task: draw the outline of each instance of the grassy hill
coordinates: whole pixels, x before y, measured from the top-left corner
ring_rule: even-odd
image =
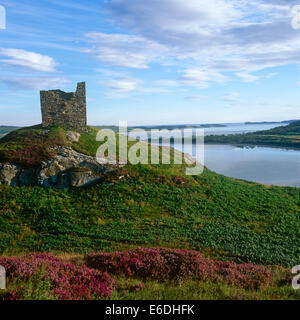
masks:
[[[52,252],[56,254],[82,258],[85,253],[101,251],[109,252],[132,249],[139,247],[156,247],[192,249],[202,253],[208,258],[239,263],[249,263],[265,265],[279,265],[286,268],[299,264],[300,256],[300,189],[289,187],[273,187],[225,177],[205,169],[200,176],[185,176],[186,165],[176,165],[127,165],[108,177],[106,183],[87,188],[64,191],[34,187],[16,187],[0,186],[0,254],[6,256],[34,252]],[[46,133],[37,126],[12,132],[0,141],[0,154],[3,159],[17,160],[22,165],[32,164],[40,153],[39,162],[44,156],[51,157],[50,147],[56,144],[70,144],[65,139],[65,129],[55,127]],[[187,282],[187,287],[181,288],[181,295],[174,296],[177,285],[173,283],[166,284],[158,282],[154,285],[152,281],[146,283],[153,289],[134,295],[146,298],[164,298],[164,293],[169,292],[165,297],[176,298],[192,297],[188,293],[191,288],[199,288],[198,282]],[[97,130],[90,127],[88,132],[81,135],[79,143],[72,143],[72,147],[81,152],[94,155],[100,143],[95,141]],[[231,297],[233,288],[224,284],[223,291],[217,293],[214,281],[204,284],[209,292],[201,296],[208,298]],[[277,287],[275,295],[264,293],[263,298],[293,296],[285,281],[284,289]],[[121,277],[123,285],[137,281]],[[33,158],[29,150],[34,150],[39,147]],[[134,294],[128,293],[127,297],[133,298]],[[193,298],[201,298],[199,293]],[[120,291],[117,298],[122,298]]]
[[[300,148],[300,121],[296,121],[286,126],[277,127],[269,130],[253,132],[253,133],[222,135],[218,136],[214,135],[206,136],[204,141],[207,143],[236,144],[245,145],[262,145],[276,147],[285,147]]]

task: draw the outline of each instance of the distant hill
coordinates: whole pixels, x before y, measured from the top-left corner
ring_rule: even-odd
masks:
[[[296,121],[294,121],[289,124],[290,125],[285,126],[281,126],[273,128],[268,130],[260,131],[255,132],[254,134],[259,135],[271,135],[275,134],[280,135],[300,135],[300,120]]]
[[[142,126],[131,126],[127,128],[129,132],[135,129],[141,129],[146,131],[155,130],[160,130],[165,129],[170,130],[179,129],[198,128],[210,128],[227,127],[226,125],[222,124],[179,124],[177,125],[162,125]],[[110,129],[116,132],[119,130],[119,126],[105,126],[101,125],[103,126],[92,126],[98,129]]]
[[[13,126],[7,126],[4,125],[0,126],[0,138],[1,138],[7,134],[15,130],[19,129],[19,127]]]
[[[3,125],[1,126],[0,127],[0,131],[10,131],[15,130],[20,128],[21,127],[13,126],[7,126]]]
[[[300,120],[295,121],[286,126],[282,126],[276,127],[272,129],[262,131],[258,131],[251,133],[224,135],[217,136],[215,135],[205,136],[205,143],[229,144],[250,145],[260,145],[276,147],[283,147],[300,148]]]
[[[271,121],[255,122],[245,122],[245,125],[263,124],[289,124],[299,120],[285,120],[283,121]]]
[[[162,125],[144,126],[140,126],[128,127],[129,131],[133,129],[137,129],[152,130],[150,129],[158,130],[165,129],[170,130],[179,129],[198,128],[208,128],[227,127],[226,125],[222,124],[179,124],[177,125]]]

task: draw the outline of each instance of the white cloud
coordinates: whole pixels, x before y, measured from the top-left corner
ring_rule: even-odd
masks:
[[[257,81],[258,80],[261,78],[269,79],[279,74],[275,72],[266,74],[267,75],[262,75],[260,76],[254,75],[248,72],[239,72],[235,74],[237,76],[243,80],[244,82],[248,82],[248,83]]]
[[[265,78],[269,79],[274,77],[278,75],[278,73],[276,72],[272,72],[274,73],[270,73],[264,76],[264,78]]]
[[[240,103],[243,101],[240,98],[240,93],[236,92],[231,92],[227,94],[222,97],[222,100],[228,102],[232,105],[237,105],[235,104]]]
[[[186,85],[194,86],[200,88],[205,88],[210,84],[208,83],[213,82],[222,83],[223,82],[228,78],[216,70],[199,68],[189,68],[182,71],[183,74],[180,78],[180,82]]]
[[[92,54],[102,63],[108,65],[142,69],[148,68],[149,63],[158,59],[164,53],[165,49],[163,46],[153,41],[140,36],[121,34],[109,34],[92,32],[85,35],[88,40],[92,43],[92,48],[86,51]]]
[[[67,79],[60,77],[28,77],[24,78],[20,77],[0,77],[0,82],[13,87],[15,88],[29,90],[39,90],[53,88],[58,88],[62,87],[66,85],[68,81]]]
[[[198,100],[207,99],[210,97],[208,96],[201,96],[195,95],[193,96],[187,96],[183,99],[188,100]]]
[[[174,80],[159,80],[154,83],[159,87],[151,89],[163,92],[164,88],[182,86],[193,86],[199,88],[206,88],[212,83],[221,83],[230,80],[227,73],[231,72],[245,82],[251,83],[263,78],[271,78],[276,73],[270,73],[266,75],[258,75],[254,73],[267,68],[300,63],[300,43],[299,32],[292,29],[290,16],[291,2],[276,0],[254,0],[250,2],[245,0],[153,0],[149,1],[131,0],[112,0],[107,5],[110,21],[127,28],[129,34],[92,32],[85,34],[87,41],[91,44],[91,48],[85,51],[95,56],[102,65],[103,76],[115,78],[101,83],[113,91],[126,92],[142,89],[126,74],[107,71],[106,67],[111,66],[141,69],[149,68],[151,63],[157,63],[163,66],[175,66],[180,70],[181,76]],[[144,89],[150,92],[151,88]]]
[[[100,74],[101,76],[108,77],[124,77],[125,75],[125,73],[121,72],[108,69],[102,68],[98,68],[94,71]]]
[[[155,83],[160,86],[167,87],[177,87],[179,85],[178,81],[174,80],[157,80]]]
[[[175,36],[179,34],[204,34],[211,31],[207,27],[217,28],[226,25],[239,17],[240,13],[230,1],[218,0],[188,0],[184,1],[180,0],[153,0],[149,1],[131,0],[112,0],[108,8],[112,14],[118,17],[118,22],[129,27],[151,33],[159,33],[163,35],[167,33],[169,37]]]
[[[48,56],[39,54],[34,52],[27,51],[19,49],[7,48],[0,48],[0,56],[8,57],[5,59],[1,59],[0,62],[6,64],[24,68],[36,71],[45,72],[56,72],[55,67],[57,64],[54,59]]]
[[[140,87],[139,89],[138,87],[138,92],[141,93],[149,94],[154,93],[160,93],[164,94],[173,93],[174,91],[168,89],[157,87]]]
[[[142,85],[144,84],[140,80],[127,77],[118,77],[120,78],[108,79],[99,82],[99,84],[103,86],[107,89],[106,96],[110,98],[114,98],[127,97],[128,95],[151,94],[163,94],[172,93],[173,91],[165,88],[155,87],[146,87]]]
[[[247,72],[240,72],[235,74],[237,75],[237,76],[241,78],[244,82],[253,82],[259,79],[260,78]]]
[[[116,79],[112,79],[107,81],[102,81],[98,83],[104,86],[110,90],[115,92],[122,93],[128,92],[136,90],[139,83],[137,80],[128,78],[120,78]]]
[[[254,81],[255,76],[250,73],[267,68],[300,63],[300,43],[299,32],[291,27],[290,9],[294,1],[258,0],[251,1],[241,0],[154,0],[150,1],[130,0],[113,0],[107,5],[112,18],[116,23],[126,27],[139,36],[122,35],[121,39],[126,39],[126,36],[133,41],[134,52],[138,55],[136,60],[132,55],[132,51],[122,44],[118,45],[119,39],[113,35],[106,35],[110,40],[107,47],[107,40],[100,40],[109,52],[108,57],[113,56],[113,61],[117,60],[114,54],[121,54],[119,65],[131,67],[146,67],[152,61],[161,61],[176,65],[179,60],[193,66],[221,73],[225,71],[240,73],[244,81]],[[110,60],[100,49],[100,60],[109,62]],[[152,54],[159,51],[158,55]],[[162,50],[154,50],[158,47]]]

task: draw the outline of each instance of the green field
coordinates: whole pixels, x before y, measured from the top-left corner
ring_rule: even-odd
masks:
[[[157,177],[161,176],[161,168],[137,166],[125,168],[129,178],[121,181],[117,180],[112,184],[100,185],[87,189],[63,191],[43,189],[39,187],[26,187],[16,188],[1,186],[0,201],[0,249],[3,255],[28,251],[85,252],[100,250],[107,250],[111,251],[139,246],[160,246],[195,249],[206,253],[210,256],[240,262],[244,261],[262,264],[277,264],[291,267],[300,261],[300,190],[296,188],[269,187],[227,178],[206,170],[201,176],[189,178],[184,187],[178,187],[172,178],[174,173],[178,175],[182,174],[181,170],[170,173],[164,183],[157,182]]]

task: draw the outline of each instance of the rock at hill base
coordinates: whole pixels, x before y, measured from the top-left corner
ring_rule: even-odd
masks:
[[[80,136],[82,136],[78,133],[73,131],[69,131],[66,133],[66,137],[67,137],[69,141],[74,142],[79,142]]]
[[[100,178],[96,176],[95,177],[91,171],[82,172],[70,171],[69,174],[68,179],[69,177],[69,182],[70,186],[74,187],[87,186],[91,184],[95,183],[100,180]]]
[[[18,177],[20,173],[20,169],[18,166],[10,164],[0,164],[0,184],[10,185],[13,186],[17,186],[18,184]]]
[[[15,186],[21,186],[36,185],[50,188],[67,189],[71,187],[81,187],[93,184],[101,180],[102,175],[106,174],[114,170],[113,168],[105,164],[99,164],[95,158],[79,153],[72,149],[67,147],[57,147],[52,150],[58,154],[51,160],[46,162],[42,162],[39,167],[35,168],[23,169],[18,166],[11,164],[0,164],[0,184]]]

